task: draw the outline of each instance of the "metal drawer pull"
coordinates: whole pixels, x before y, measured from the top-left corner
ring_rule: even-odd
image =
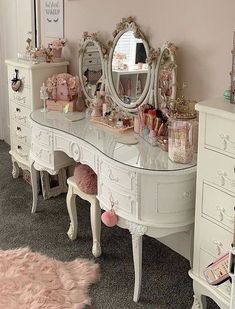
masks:
[[[23,157],[27,158],[28,156],[28,154],[27,154],[22,151],[22,148],[19,144],[16,148],[17,153],[22,157]]]
[[[111,169],[109,169],[109,179],[112,181],[119,182],[119,178],[118,177],[114,177],[114,176]]]
[[[226,150],[228,146],[228,143],[230,143],[234,149],[235,147],[235,142],[231,141],[229,135],[221,133],[220,135],[219,133],[219,137],[222,139],[223,145],[223,150]]]
[[[216,246],[218,256],[219,255],[221,255],[223,249],[224,253],[226,250],[225,250],[222,242],[217,240],[214,240],[213,242]]]
[[[114,200],[111,192],[110,195],[110,199],[109,197],[111,205],[112,208],[118,205],[119,204],[118,200]]]
[[[232,179],[227,176],[227,173],[221,170],[218,170],[217,173],[218,176],[220,176],[221,186],[224,186],[225,184],[225,180],[227,180],[233,188],[234,186],[235,188],[235,180]]]
[[[233,221],[233,216],[228,215],[226,212],[225,208],[217,206],[217,208],[216,208],[219,213],[219,220],[222,221],[224,220],[224,217],[228,217],[226,218],[233,223],[234,219]]]

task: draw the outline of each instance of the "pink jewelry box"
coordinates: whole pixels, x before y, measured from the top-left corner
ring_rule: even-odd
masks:
[[[48,110],[51,111],[62,111],[64,107],[68,104],[69,104],[68,112],[72,112],[76,110],[76,99],[72,100],[73,101],[68,101],[58,100],[56,101],[52,100],[48,99],[50,100],[46,100],[46,105]]]

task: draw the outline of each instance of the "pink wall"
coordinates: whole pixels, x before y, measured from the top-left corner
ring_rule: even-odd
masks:
[[[84,31],[93,32],[99,32],[101,39],[106,41],[110,39],[115,26],[122,18],[130,15],[136,17],[136,21],[149,38],[150,45],[155,48],[160,47],[166,41],[173,41],[179,48],[177,56],[178,68],[178,80],[187,82],[189,86],[185,92],[188,97],[199,100],[222,95],[223,91],[227,88],[230,82],[229,75],[231,67],[231,54],[233,31],[235,28],[235,0],[169,0],[165,1],[161,0],[147,0],[143,1],[133,0],[121,0],[117,1],[107,0],[93,1],[95,0],[64,0],[65,4],[65,37],[70,42],[64,53],[71,62],[70,71],[73,73],[77,73],[78,60],[77,55],[78,43]]]

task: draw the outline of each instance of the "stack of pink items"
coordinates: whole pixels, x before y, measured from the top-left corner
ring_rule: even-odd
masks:
[[[47,107],[48,110],[61,111],[62,111],[65,106],[68,105],[68,111],[75,111],[76,109],[76,102],[80,87],[80,83],[78,77],[79,76],[73,76],[67,73],[62,73],[60,74],[56,74],[49,78],[48,78],[47,82],[47,86],[49,95],[49,98],[46,103]]]

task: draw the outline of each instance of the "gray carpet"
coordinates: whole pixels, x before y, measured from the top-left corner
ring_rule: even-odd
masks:
[[[193,296],[192,282],[188,275],[189,265],[188,261],[156,240],[149,237],[143,237],[143,275],[142,290],[140,300],[137,304],[132,301],[133,294],[134,280],[131,241],[131,237],[128,231],[116,227],[111,229],[102,225],[102,256],[95,261],[101,265],[101,279],[97,284],[93,285],[90,292],[93,304],[92,309],[166,309],[170,308],[185,309],[190,309],[192,304]],[[58,197],[44,201],[40,195],[37,214],[31,214],[32,195],[30,186],[21,178],[13,179],[11,173],[12,169],[9,153],[9,146],[0,140],[0,249],[8,249],[28,246],[33,250],[64,261],[68,261],[78,257],[93,259],[91,252],[92,239],[89,218],[89,207],[87,203],[77,198],[79,228],[78,229],[78,239],[74,241],[69,240],[66,233],[69,226],[69,218],[67,213],[64,194]],[[218,308],[213,302],[209,300],[208,309]]]

